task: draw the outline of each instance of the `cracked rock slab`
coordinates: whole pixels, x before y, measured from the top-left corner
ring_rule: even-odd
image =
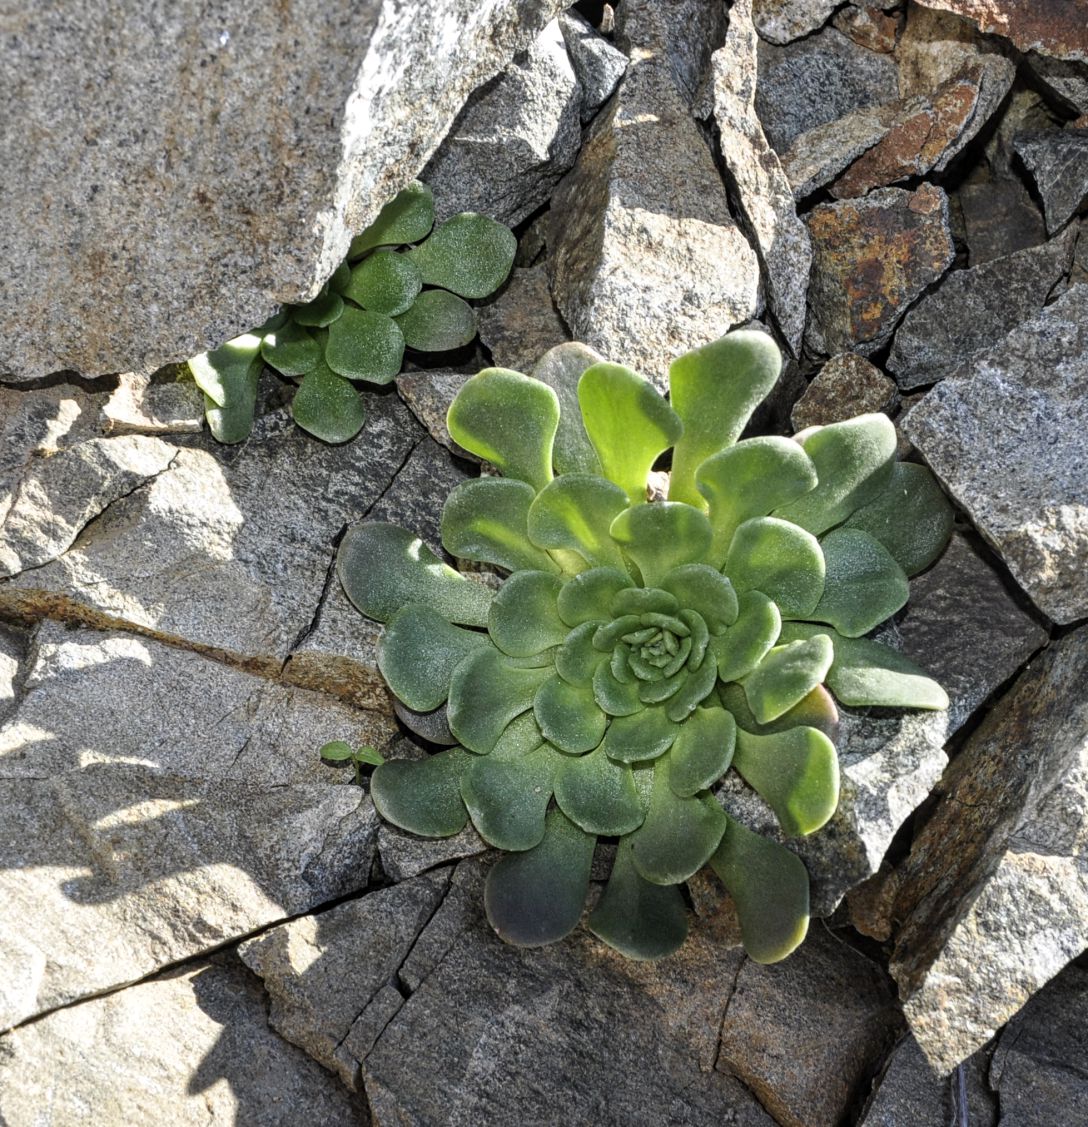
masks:
[[[1088,40],[1085,36],[1085,28],[1088,24],[1088,0],[917,0],[926,7],[946,11],[972,21],[983,33],[999,35],[1008,39],[1023,51],[1035,51],[1055,58],[1088,61]]]
[[[472,373],[446,369],[430,369],[421,371],[402,373],[397,382],[398,391],[402,399],[434,440],[459,456],[472,460],[479,461],[453,441],[445,424],[449,407],[459,390],[470,377]]]
[[[158,372],[128,372],[118,376],[118,385],[102,408],[102,426],[107,434],[131,434],[169,435],[198,433],[204,428],[204,395],[189,376],[186,366],[170,366]]]
[[[491,352],[493,365],[529,373],[544,354],[555,345],[568,341],[570,337],[552,301],[545,266],[540,265],[527,268],[514,268],[507,284],[499,296],[478,309],[480,339]],[[443,412],[442,427],[446,427]]]
[[[1042,202],[1048,233],[1055,234],[1075,214],[1082,210],[1088,202],[1088,129],[1069,129],[1017,136],[1013,143],[1015,151],[1031,174]]]
[[[781,45],[805,36],[821,27],[829,18],[839,4],[839,0],[752,0],[752,8],[755,26],[761,37],[769,42]]]
[[[587,21],[573,9],[567,9],[558,18],[570,61],[582,90],[581,114],[583,123],[589,121],[614,91],[627,68],[627,57],[606,39],[595,31]]]

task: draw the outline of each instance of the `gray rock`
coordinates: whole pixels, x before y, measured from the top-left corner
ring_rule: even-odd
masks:
[[[1083,564],[1088,545],[1088,440],[1082,428],[1068,426],[1081,410],[1088,371],[1088,285],[1077,285],[940,384],[902,422],[907,435],[1008,566],[1016,580],[1043,612],[1056,622],[1071,622],[1088,614],[1088,579]]]
[[[1025,64],[1041,85],[1058,103],[1064,111],[1079,115],[1088,113],[1088,63],[1072,61],[1064,61],[1030,51],[1025,57]]]
[[[1074,227],[1040,247],[1029,248],[968,269],[949,273],[936,291],[923,297],[906,315],[895,336],[887,363],[901,389],[910,390],[938,381],[989,348],[1019,324],[1040,312],[1053,289],[1070,270],[1077,232]]]
[[[1028,3],[1021,3],[1016,0],[919,0],[927,7],[953,13],[976,24],[982,32],[1007,38],[1022,51],[1037,51],[1056,58],[1088,61],[1088,45],[1084,33],[1088,5],[1082,0],[1032,0]]]
[[[860,414],[884,411],[892,406],[896,398],[896,385],[878,368],[863,357],[855,353],[841,353],[827,361],[808,385],[803,394],[793,406],[790,418],[796,432],[811,426],[820,426],[848,419]]]
[[[595,31],[587,21],[572,8],[557,17],[571,63],[582,91],[581,116],[583,122],[589,121],[614,91],[627,68],[627,58],[606,39]]]
[[[759,70],[756,94],[756,108],[768,140],[779,153],[785,152],[801,134],[863,108],[879,106],[899,98],[896,67],[889,57],[860,47],[832,27],[816,34],[783,47],[761,44],[759,48]]]
[[[558,21],[551,21],[530,45],[491,83],[471,98],[420,178],[433,188],[438,222],[464,210],[482,213],[514,227],[547,201],[557,181],[575,162],[581,139],[582,90],[570,62]]]
[[[384,874],[394,882],[405,881],[447,863],[485,853],[488,847],[471,825],[452,837],[440,839],[423,839],[388,824],[382,824],[378,836],[378,850]]]
[[[204,425],[204,397],[191,378],[186,378],[187,368],[172,366],[155,373],[139,372],[125,373],[118,377],[118,385],[102,408],[102,424],[106,434],[134,434],[167,435],[199,433]]]
[[[1048,232],[1053,234],[1062,228],[1068,220],[1088,203],[1088,130],[1067,129],[1017,137],[1014,143],[1015,150],[1031,174],[1042,202]]]
[[[781,45],[802,37],[816,30],[826,23],[838,5],[838,0],[753,0],[752,6],[755,26],[761,37],[769,42]]]
[[[725,43],[712,57],[714,119],[718,126],[722,157],[748,230],[755,241],[766,281],[768,308],[794,356],[799,354],[806,313],[806,295],[812,255],[807,230],[797,216],[791,186],[776,155],[768,143],[755,110],[757,79],[757,37],[752,22],[750,0],[740,0],[731,7],[729,29]]]
[[[24,632],[0,624],[0,722],[6,719],[15,706],[19,681],[28,646],[28,639]]]
[[[6,907],[0,953],[6,972],[0,985],[0,1029],[76,999],[124,984],[367,884],[378,819],[362,789],[345,785],[351,775],[321,763],[317,749],[331,738],[381,745],[394,733],[388,716],[350,710],[326,698],[276,684],[182,650],[128,634],[73,633],[51,623],[40,627],[17,706],[0,729],[0,895]]]
[[[969,266],[975,267],[1027,248],[1039,246],[1047,239],[1043,216],[1021,179],[1013,176],[1000,176],[968,181],[954,192],[964,223]]]
[[[431,711],[416,711],[404,704],[394,696],[392,702],[395,715],[409,731],[426,742],[440,746],[452,746],[458,742],[449,728],[447,707],[444,703]]]
[[[934,10],[937,6],[915,3],[908,6],[905,25],[898,42],[895,56],[899,71],[900,94],[904,99],[916,95],[928,95],[962,69],[964,65],[978,59],[983,52],[995,50],[996,45],[980,36],[976,27],[969,21],[949,12]]]
[[[333,1076],[268,1028],[266,1004],[258,981],[232,955],[218,957],[50,1015],[0,1038],[0,1119],[10,1127],[66,1127],[79,1122],[155,1127],[165,1122],[182,1127],[205,1127],[208,1123],[289,1127],[313,1122],[334,1127],[353,1127],[361,1122],[366,1110]]]
[[[969,739],[943,780],[943,796],[917,835],[903,867],[895,913],[901,924],[891,966],[913,1034],[933,1067],[942,1075],[981,1046],[1042,986],[1088,946],[1088,711],[1083,688],[1088,679],[1088,629],[1082,628],[1053,643],[1027,669]]]
[[[759,1098],[764,1107],[785,1127],[822,1127],[843,1122],[859,1084],[871,1073],[898,1024],[893,991],[885,973],[857,951],[818,925],[794,954],[780,964],[768,968],[748,960],[741,967],[722,1027],[721,1048],[715,1068],[736,1074]]]
[[[478,309],[480,339],[491,352],[494,365],[529,373],[547,349],[571,339],[552,302],[546,271],[543,264],[526,269],[515,269],[503,291],[494,299]]]
[[[0,149],[0,166],[10,170],[0,240],[8,266],[0,297],[6,331],[0,371],[22,379],[66,368],[89,373],[126,371],[182,360],[262,323],[280,304],[311,298],[344,256],[350,239],[425,163],[474,88],[500,71],[564,5],[564,0],[455,0],[407,9],[388,2],[308,4],[288,12],[236,2],[217,8],[214,19],[195,0],[186,0],[163,13],[123,4],[43,11],[5,38],[0,66],[9,118]],[[95,114],[84,113],[86,90],[96,90]]]
[[[887,53],[894,50],[905,21],[905,12],[901,9],[895,8],[883,11],[884,0],[860,0],[857,4],[849,3],[838,9],[832,19],[832,25],[858,44],[871,50]]]
[[[450,404],[471,373],[445,369],[432,369],[424,371],[402,373],[397,379],[397,388],[401,397],[434,440],[440,443],[461,457],[474,458],[451,440],[446,424],[446,418]]]

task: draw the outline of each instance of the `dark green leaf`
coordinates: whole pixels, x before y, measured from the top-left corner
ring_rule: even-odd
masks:
[[[778,638],[782,624],[778,609],[768,597],[758,590],[741,593],[738,599],[739,612],[736,622],[720,635],[711,639],[708,652],[717,663],[719,679],[724,682],[735,681],[751,672],[771,649]]]
[[[316,367],[322,360],[322,349],[309,330],[289,321],[280,327],[266,334],[261,342],[261,356],[266,363],[284,375],[291,377],[302,376]]]
[[[828,634],[817,634],[805,640],[793,642],[774,648],[746,678],[743,683],[748,703],[757,721],[766,724],[778,718],[801,701],[810,691],[825,680],[833,658],[833,646]]]
[[[600,747],[586,755],[575,757],[565,757],[555,776],[555,795],[559,806],[570,819],[589,833],[611,836],[625,834],[638,827],[643,822],[644,814],[631,769],[627,764],[618,764],[609,759]]]
[[[506,654],[516,657],[529,657],[564,642],[570,631],[559,617],[555,601],[562,585],[561,580],[552,573],[531,570],[517,571],[503,585],[492,602],[489,617],[489,632],[494,643]]]
[[[608,719],[595,701],[592,688],[572,685],[555,675],[542,684],[534,700],[534,713],[544,737],[557,748],[572,755],[580,755],[592,750],[600,744]]]
[[[594,648],[592,644],[592,638],[597,628],[597,622],[587,622],[571,630],[555,654],[555,668],[560,677],[572,685],[591,685],[595,672],[600,665],[607,660],[607,656]]]
[[[349,382],[321,364],[302,378],[291,405],[291,414],[297,424],[304,430],[325,442],[336,444],[345,442],[355,437],[365,422],[366,411],[361,396]]]
[[[607,755],[618,762],[631,763],[658,758],[672,746],[681,726],[669,719],[662,705],[645,708],[634,714],[618,717],[611,722],[606,732],[602,747]]]
[[[664,576],[681,565],[702,562],[710,546],[711,534],[709,522],[703,513],[685,504],[669,502],[636,505],[620,513],[610,526],[610,534],[640,569],[645,586],[660,586]]]
[[[568,626],[573,627],[586,622],[605,622],[611,617],[610,608],[614,596],[619,590],[634,586],[626,573],[614,568],[602,567],[583,572],[565,582],[558,598],[557,607],[560,617]]]
[[[377,246],[394,246],[417,242],[427,236],[434,224],[434,211],[433,198],[430,188],[420,182],[412,182],[391,201],[385,205],[373,223],[353,239],[348,256],[352,260],[356,259]]]
[[[631,677],[626,683],[617,679],[609,662],[605,661],[594,671],[593,688],[595,699],[602,710],[612,716],[619,717],[641,712],[643,705],[640,690],[645,683]]]
[[[719,707],[698,708],[682,726],[669,754],[668,782],[679,797],[690,797],[716,783],[728,768],[733,757],[736,734],[736,724],[732,714]]]
[[[441,522],[441,534],[444,548],[452,555],[462,559],[488,562],[511,571],[528,569],[558,572],[559,567],[548,553],[534,546],[527,536],[527,513],[535,495],[532,487],[520,481],[486,477],[463,482],[451,492],[444,506]]]
[[[768,724],[760,724],[750,710],[742,685],[737,682],[719,685],[718,694],[722,704],[734,717],[739,727],[755,734],[764,735],[787,731],[798,726],[812,727],[823,732],[834,742],[837,737],[839,724],[839,714],[833,698],[823,685],[817,686],[795,706]],[[794,640],[787,637],[784,627],[782,641]],[[829,628],[814,628],[828,633]]]
[[[492,750],[511,720],[531,707],[538,688],[552,673],[551,668],[525,668],[517,666],[491,646],[478,650],[462,660],[452,674],[449,697],[448,718],[451,731],[466,748],[479,754],[487,754]]]
[[[262,338],[255,334],[243,334],[214,350],[191,358],[187,364],[197,385],[205,395],[206,416],[213,435],[219,442],[232,443],[243,441],[251,433],[258,381],[263,366],[259,353]]]
[[[675,596],[682,608],[697,612],[703,619],[712,634],[718,634],[736,622],[739,611],[738,598],[731,581],[713,568],[704,564],[694,563],[680,566],[667,573],[662,580],[662,587]]]
[[[830,623],[838,632],[848,637],[857,637],[868,632],[904,606],[909,596],[909,585],[904,572],[883,546],[867,533],[857,529],[841,528],[828,533],[821,542],[827,570],[823,596],[811,612],[796,616]]]
[[[422,288],[422,279],[418,270],[408,257],[395,251],[381,250],[367,257],[351,271],[350,279],[342,291],[343,296],[372,312],[393,316],[406,312],[412,305]]]
[[[290,308],[290,314],[295,323],[299,325],[313,327],[326,327],[339,318],[344,310],[344,302],[336,292],[324,292],[308,303]]]
[[[418,351],[435,352],[457,349],[471,342],[477,334],[476,315],[470,306],[460,298],[443,290],[430,290],[420,293],[408,310],[394,318],[403,334],[406,345]]]
[[[480,299],[488,296],[500,287],[509,275],[517,248],[516,238],[509,229],[497,221],[475,213],[465,212],[454,216],[438,226],[423,243],[410,252],[426,284],[441,287],[465,298]]]
[[[546,746],[542,746],[518,758],[498,759],[491,755],[479,758],[467,768],[461,778],[461,795],[475,827],[483,839],[496,848],[511,851],[523,851],[538,845],[544,837],[546,812],[552,793],[553,776],[562,757]]]
[[[449,837],[461,831],[468,822],[468,813],[461,798],[460,783],[462,774],[475,758],[461,748],[450,748],[421,760],[390,760],[377,767],[371,777],[370,794],[378,813],[387,821],[417,835],[430,838]]]
[[[325,352],[326,363],[337,374],[350,379],[359,379],[378,384],[388,383],[400,372],[404,349],[404,338],[396,323],[385,314],[348,307],[340,318],[330,326]]]
[[[754,590],[761,591],[774,601],[784,618],[804,618],[817,606],[825,587],[825,566],[820,544],[809,532],[786,521],[769,516],[746,520],[736,531],[728,552],[724,569],[739,594]]]

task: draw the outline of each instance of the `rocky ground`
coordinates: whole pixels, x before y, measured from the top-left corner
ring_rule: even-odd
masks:
[[[431,21],[351,32],[368,43],[361,67],[335,17],[300,38],[290,26],[255,29],[256,46],[279,48],[280,70],[224,135],[262,136],[259,200],[237,200],[247,170],[195,128],[214,81],[109,105],[100,148],[79,165],[42,140],[37,171],[7,193],[19,236],[9,236],[0,435],[0,1123],[27,1124],[674,1124],[1044,1127],[1088,1122],[1088,224],[1088,11],[1085,0],[625,0],[621,3],[450,2]],[[695,889],[692,939],[660,964],[632,964],[586,934],[528,953],[501,944],[482,920],[479,887],[491,859],[473,832],[432,844],[380,825],[366,790],[316,754],[333,737],[422,755],[398,727],[375,664],[376,629],[351,610],[330,567],[344,528],[366,515],[415,527],[434,545],[444,496],[478,468],[452,448],[443,413],[466,375],[488,362],[525,369],[551,344],[577,338],[663,383],[671,356],[752,321],[778,337],[789,363],[756,429],[777,433],[877,410],[896,420],[904,456],[928,461],[958,505],[957,531],[945,556],[920,577],[888,637],[949,688],[948,714],[846,713],[842,805],[833,822],[804,846],[819,915],[803,948],[784,963],[764,968],[743,957],[728,902],[711,876]],[[291,425],[280,386],[268,375],[253,438],[224,448],[207,436],[195,388],[160,366],[244,329],[323,280],[351,232],[424,163],[442,212],[475,209],[510,222],[521,238],[517,267],[504,291],[481,311],[481,345],[446,369],[419,367],[367,397],[368,423],[353,443],[329,448]],[[143,193],[105,172],[122,145],[199,154],[224,202],[191,245],[192,191],[165,174]],[[76,84],[99,73],[87,61],[110,22],[93,23],[77,51],[69,24],[43,22],[8,39],[24,83],[17,113],[65,118],[61,82],[35,86],[33,35],[52,37]],[[234,47],[183,2],[168,29],[135,27],[116,82],[141,84],[162,61],[166,31],[214,73]],[[337,110],[302,132],[295,87]],[[97,239],[117,249],[112,270],[65,249]],[[378,75],[395,93],[354,104],[343,92]],[[340,132],[357,112],[371,128]]]

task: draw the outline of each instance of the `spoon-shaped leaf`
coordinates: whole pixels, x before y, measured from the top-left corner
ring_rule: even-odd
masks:
[[[529,570],[514,573],[503,585],[492,602],[489,615],[489,632],[494,643],[506,654],[516,657],[528,657],[565,642],[569,631],[559,616],[556,607],[557,596],[562,586],[560,579],[552,573]]]
[[[553,452],[555,469],[560,474],[574,473],[601,474],[601,465],[585,430],[578,399],[578,384],[583,373],[590,367],[604,360],[598,352],[579,342],[568,342],[557,345],[545,352],[530,373],[532,377],[550,386],[557,396],[560,404],[560,419]]]
[[[610,525],[610,534],[640,569],[645,586],[659,586],[666,575],[681,565],[702,562],[710,546],[711,532],[709,522],[704,514],[688,505],[670,502],[636,505],[621,512]]]
[[[344,302],[337,292],[324,292],[308,303],[291,308],[291,318],[299,325],[314,327],[326,327],[339,318],[344,310]]]
[[[641,711],[643,707],[641,692],[646,683],[639,681],[629,674],[629,680],[621,681],[615,675],[612,663],[605,661],[596,668],[593,678],[593,689],[596,702],[603,711],[613,717],[628,716]]]
[[[391,317],[405,312],[411,307],[422,287],[422,279],[417,268],[407,256],[394,251],[380,250],[364,259],[351,272],[349,280],[342,290],[343,296],[370,311],[387,315]]]
[[[346,442],[355,437],[365,422],[366,412],[362,398],[354,387],[345,379],[333,372],[324,364],[320,364],[301,379],[291,405],[291,415],[301,428],[323,441],[334,444]]]
[[[446,351],[463,347],[474,339],[477,331],[476,316],[471,307],[460,298],[443,290],[429,290],[420,293],[408,310],[396,316],[395,320],[402,332],[407,346],[419,351]]]
[[[592,750],[600,744],[607,722],[607,717],[597,705],[592,688],[572,685],[555,675],[542,684],[534,700],[534,713],[544,737],[557,748],[572,755],[580,755]]]
[[[303,376],[317,366],[322,359],[321,347],[308,329],[288,320],[282,325],[265,334],[261,344],[261,355],[264,362],[286,376],[293,377]]]
[[[825,589],[825,563],[819,542],[810,533],[786,521],[769,516],[747,520],[739,526],[730,545],[724,569],[738,593],[754,590],[761,591],[775,602],[784,618],[805,618],[816,606]]]
[[[823,732],[833,742],[837,739],[839,726],[839,714],[833,698],[823,685],[817,686],[796,705],[775,720],[765,724],[758,723],[750,709],[741,683],[719,685],[718,694],[722,704],[734,717],[738,727],[755,734],[764,735],[785,731],[798,726],[813,727]],[[782,641],[791,640],[786,638],[784,629]],[[829,628],[813,628],[827,632]]]
[[[748,703],[758,723],[768,723],[778,718],[797,704],[825,679],[834,656],[832,642],[828,634],[817,634],[805,640],[793,642],[774,648],[746,678],[743,683]]]
[[[503,857],[489,872],[485,886],[485,907],[489,922],[501,939],[519,946],[532,947],[555,942],[571,932],[579,921],[588,889],[595,838],[575,825],[556,807],[547,814],[544,839],[532,849]]]
[[[674,721],[683,723],[690,715],[712,692],[718,679],[716,665],[713,659],[702,663],[696,671],[689,671],[679,690],[667,700],[665,707],[667,716]]]
[[[569,549],[575,551],[592,566],[613,566],[621,569],[625,567],[622,555],[614,540],[607,533],[615,517],[628,506],[628,498],[622,489],[603,478],[593,475],[571,473],[558,477],[541,490],[531,506],[528,515],[528,532],[531,540],[540,547],[550,549]]]
[[[461,776],[461,795],[475,827],[483,839],[496,848],[512,851],[527,850],[539,844],[545,833],[545,816],[552,793],[552,781],[561,757],[545,745],[518,758],[496,758],[492,755],[476,759]]]
[[[589,833],[611,836],[618,836],[636,829],[644,820],[644,810],[634,783],[633,772],[629,766],[618,764],[609,759],[600,747],[586,755],[564,758],[556,774],[554,783],[556,800],[567,817]]]
[[[442,544],[451,555],[463,559],[488,562],[513,572],[528,569],[558,572],[559,567],[547,552],[537,548],[527,538],[527,513],[534,496],[532,487],[520,481],[488,477],[465,481],[451,492],[445,504],[441,520]]]
[[[717,634],[736,622],[739,611],[738,597],[730,580],[715,569],[705,564],[693,563],[680,566],[668,572],[662,580],[662,587],[676,597],[680,606],[687,610],[695,611],[702,617],[711,633]]]
[[[909,585],[903,570],[880,543],[859,529],[841,528],[828,533],[821,542],[827,570],[827,578],[823,596],[811,613],[798,616],[829,623],[840,633],[848,637],[857,637],[868,632],[904,606],[909,596]]]
[[[377,246],[393,246],[417,242],[426,237],[434,223],[433,195],[429,187],[417,181],[411,183],[392,200],[383,207],[375,221],[353,239],[347,257],[353,261]]]
[[[217,440],[224,443],[236,443],[244,440],[251,433],[258,381],[263,364],[260,355],[261,337],[255,334],[244,334],[211,351],[191,358],[187,363],[197,385],[205,395],[206,413],[210,429]]]
[[[511,720],[531,708],[538,688],[553,673],[549,667],[533,668],[518,667],[491,646],[474,652],[462,660],[452,673],[448,707],[448,720],[451,731],[466,748],[479,754],[487,754],[492,750]]]
[[[555,668],[559,676],[572,685],[591,686],[597,669],[609,656],[597,650],[591,643],[598,624],[594,622],[587,622],[571,630],[555,654]]]
[[[779,637],[782,623],[778,609],[771,599],[759,591],[746,591],[738,597],[739,612],[735,624],[726,628],[721,635],[711,638],[708,652],[717,663],[719,679],[724,682],[735,681],[751,672],[771,649]]]
[[[441,287],[465,298],[478,299],[487,297],[501,286],[509,274],[517,249],[517,240],[509,228],[494,220],[476,213],[466,212],[454,216],[437,226],[428,238],[410,253],[426,284]]]
[[[468,821],[468,814],[460,793],[461,775],[475,758],[459,747],[454,747],[420,760],[390,760],[375,769],[371,779],[371,797],[378,812],[387,821],[421,837],[440,838],[452,836],[464,828]]]
[[[615,718],[610,724],[601,745],[607,755],[618,762],[631,763],[658,758],[671,747],[680,729],[680,725],[667,717],[663,706],[651,706],[633,714]]]
[[[391,318],[381,313],[347,307],[342,316],[329,327],[328,338],[325,348],[325,361],[334,372],[349,379],[359,379],[378,384],[389,383],[399,372],[402,364],[405,342],[401,330]]]
[[[558,598],[557,607],[560,617],[568,626],[573,627],[589,621],[604,622],[612,617],[610,608],[616,592],[634,586],[626,573],[615,568],[602,567],[585,571],[565,582]]]
[[[699,791],[711,787],[727,770],[733,757],[736,734],[736,724],[732,714],[719,707],[698,708],[682,726],[670,751],[668,781],[674,792],[681,797],[691,797]]]

